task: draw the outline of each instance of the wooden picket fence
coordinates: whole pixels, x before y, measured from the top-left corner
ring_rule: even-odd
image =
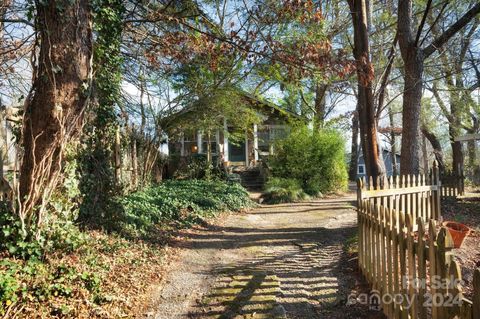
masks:
[[[379,205],[387,207],[398,212],[402,211],[410,213],[414,222],[413,228],[417,228],[416,222],[418,217],[421,217],[424,222],[428,222],[430,219],[441,220],[441,186],[438,167],[435,162],[430,175],[405,175],[374,180],[371,178],[367,179],[359,179],[357,183],[357,192],[358,206],[361,206],[363,200],[367,200],[372,206]],[[399,222],[398,216],[395,216],[396,222]]]
[[[381,181],[377,180],[375,188],[371,179],[368,184],[364,181],[359,181],[358,185],[359,263],[360,269],[374,290],[374,295],[381,303],[384,314],[390,319],[394,318],[445,319],[455,318],[464,319],[480,319],[480,269],[476,270],[474,276],[474,300],[467,300],[462,293],[461,273],[459,265],[455,260],[452,252],[453,242],[450,234],[445,227],[441,227],[440,202],[440,194],[441,190],[438,175],[438,170],[435,165],[430,179],[425,176],[402,177],[396,182],[392,179]]]
[[[455,198],[458,196],[464,195],[465,189],[464,183],[465,179],[464,174],[462,170],[458,170],[458,173],[452,172],[451,171],[442,173],[440,178],[442,187],[441,190],[441,198]]]

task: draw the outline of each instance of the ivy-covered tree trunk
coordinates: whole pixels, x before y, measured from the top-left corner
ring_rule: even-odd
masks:
[[[120,95],[121,71],[122,58],[120,53],[121,37],[123,28],[122,17],[125,10],[122,0],[95,0],[94,5],[94,29],[97,35],[95,44],[94,59],[95,75],[94,80],[94,102],[89,112],[89,121],[86,128],[86,134],[84,140],[85,147],[81,159],[81,181],[80,186],[83,196],[83,200],[80,209],[80,218],[98,222],[99,216],[106,217],[112,198],[115,194],[120,183],[120,144],[116,137],[119,132],[118,118],[115,112]]]
[[[36,14],[35,28],[37,32],[38,60],[34,66],[33,83],[31,91],[25,102],[25,110],[22,129],[23,160],[20,169],[20,217],[29,227],[34,218],[38,224],[42,224],[42,213],[51,193],[59,180],[62,167],[62,153],[65,145],[81,130],[83,114],[89,100],[90,82],[91,78],[92,38],[90,5],[88,0],[50,0],[35,2]]]

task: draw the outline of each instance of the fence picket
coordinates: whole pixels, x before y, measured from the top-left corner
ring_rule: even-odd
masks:
[[[386,207],[385,211],[386,215],[385,217],[386,225],[386,245],[387,243],[386,251],[386,263],[387,282],[387,286],[386,293],[392,296],[394,291],[392,279],[393,270],[392,255],[392,240],[391,236],[392,232],[392,211]],[[394,312],[393,303],[388,304],[388,310],[387,317],[393,316]]]
[[[425,225],[422,218],[418,217],[418,241],[417,246],[418,276],[419,280],[418,299],[419,319],[427,319],[427,310],[424,306],[425,302],[425,297],[426,291],[425,286],[421,283],[426,282],[427,275],[426,270],[426,262],[425,249],[426,247],[424,238],[425,234]]]
[[[386,232],[385,234],[386,229],[385,208],[383,205],[380,209],[380,237],[379,235],[380,243],[380,259],[379,257],[380,262],[381,284],[379,290],[381,294],[385,294],[387,291],[387,266],[386,243]],[[388,316],[388,307],[383,307],[384,314]]]
[[[442,227],[439,232],[437,236],[437,250],[436,255],[437,275],[440,278],[448,278],[448,269],[452,260],[451,252],[450,252],[453,248],[453,240],[451,236],[449,231],[444,227]],[[438,308],[438,318],[441,319],[447,318],[448,310],[443,302]],[[442,296],[443,301],[446,297],[447,293],[447,289],[442,284],[440,289],[438,289],[439,296]],[[433,295],[434,299],[437,296]]]
[[[413,284],[417,278],[416,271],[416,266],[414,250],[413,218],[412,215],[406,215],[407,231],[407,252],[408,272],[407,270],[408,276],[408,292],[409,300],[411,301],[410,312],[411,317],[414,318],[416,317],[417,309],[417,302],[416,298],[417,294]]]
[[[374,214],[373,228],[374,234],[373,238],[374,242],[373,256],[374,272],[374,289],[380,290],[380,282],[381,278],[380,269],[381,258],[380,245],[380,233],[379,220],[380,210],[379,206],[375,206]]]
[[[440,197],[454,191],[443,188],[439,178],[438,164],[434,163],[430,175],[404,175],[386,178],[374,178],[360,179],[357,183],[357,200],[359,268],[372,286],[382,296],[386,294],[408,296],[409,305],[405,297],[402,304],[391,303],[383,306],[383,311],[387,318],[404,319],[445,319],[449,318],[466,319],[480,318],[480,269],[475,270],[474,281],[474,297],[472,302],[463,298],[461,285],[453,280],[451,286],[436,287],[432,282],[432,278],[440,279],[442,283],[452,278],[461,279],[459,265],[453,259],[452,251],[453,245],[451,236],[447,229],[443,227],[437,232],[437,224],[441,217],[440,208]],[[452,295],[457,296],[461,302],[453,305],[438,304],[437,301],[450,300]],[[425,302],[432,301],[431,305]]]
[[[447,295],[448,296],[446,300],[452,300],[451,305],[450,303],[445,305],[446,311],[446,318],[452,318],[456,316],[454,315],[460,313],[460,304],[456,302],[455,298],[458,298],[458,302],[459,301],[463,300],[463,297],[461,285],[459,283],[461,279],[461,273],[459,264],[455,261],[452,261],[449,266],[447,274],[449,279],[449,285]]]
[[[428,234],[429,234],[428,239],[429,247],[428,245],[429,253],[429,270],[430,278],[436,278],[437,273],[436,248],[436,224],[434,220],[430,220]],[[432,302],[431,312],[432,314],[432,318],[438,318],[438,306]],[[430,296],[435,296],[437,293],[437,289],[433,286],[431,286],[430,291]]]
[[[394,295],[398,295],[400,293],[399,264],[399,255],[398,238],[397,234],[399,233],[398,229],[399,217],[398,219],[399,213],[394,211],[394,215],[397,217],[393,219],[393,224],[391,236],[393,240],[392,239],[393,267],[393,279],[394,291]],[[399,318],[399,306],[395,305],[395,310],[394,318]]]
[[[408,278],[407,276],[406,251],[407,247],[406,246],[406,239],[404,235],[405,231],[405,215],[400,213],[399,234],[400,234],[399,238],[400,268],[400,282],[401,284],[400,291],[403,296],[407,296],[408,294],[407,287],[401,283],[403,283],[404,278]],[[406,301],[404,297],[402,305],[405,310],[406,305]]]

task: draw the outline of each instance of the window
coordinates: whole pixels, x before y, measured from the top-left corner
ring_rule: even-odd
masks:
[[[216,154],[217,152],[217,144],[215,140],[214,141],[210,141],[211,151],[212,154]],[[203,140],[202,145],[202,153],[207,154],[208,150],[208,141]]]
[[[358,164],[358,174],[362,175],[365,174],[365,164]]]

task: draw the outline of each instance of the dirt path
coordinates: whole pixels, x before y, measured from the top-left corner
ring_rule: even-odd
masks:
[[[351,205],[353,198],[329,199],[296,204],[261,206],[245,214],[230,215],[219,225],[214,225],[183,234],[189,239],[180,241],[176,244],[181,250],[163,286],[155,294],[154,310],[149,315],[159,319],[190,318],[372,318],[377,316],[360,313],[352,307],[345,306],[347,297],[355,283],[355,277],[343,251],[344,242],[355,233],[356,215]]]

